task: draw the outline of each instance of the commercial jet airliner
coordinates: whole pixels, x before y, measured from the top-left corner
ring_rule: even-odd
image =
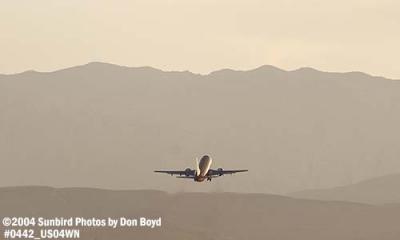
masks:
[[[176,175],[180,175],[176,177],[179,178],[192,179],[197,182],[202,182],[207,179],[207,181],[211,181],[212,179],[213,178],[225,175],[226,174],[232,174],[240,172],[246,172],[249,170],[224,170],[221,168],[219,168],[215,170],[210,168],[212,163],[212,159],[209,155],[205,155],[200,159],[200,163],[196,157],[196,169],[191,170],[193,169],[188,168],[183,171],[166,171],[162,170],[160,171],[158,170],[153,172],[160,173],[164,173],[172,175],[170,176]]]

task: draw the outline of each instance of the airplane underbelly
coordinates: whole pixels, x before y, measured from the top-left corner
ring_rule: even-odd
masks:
[[[207,156],[203,156],[200,161],[199,165],[200,173],[199,175],[203,177],[207,175],[207,173],[209,170],[211,166],[212,161],[211,157]]]

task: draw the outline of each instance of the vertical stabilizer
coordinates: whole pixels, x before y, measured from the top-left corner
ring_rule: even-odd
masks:
[[[195,174],[196,176],[200,175],[200,171],[198,158],[196,158],[196,164],[195,162],[196,165],[195,170]]]

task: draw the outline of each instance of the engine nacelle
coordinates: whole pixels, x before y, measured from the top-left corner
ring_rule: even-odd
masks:
[[[186,168],[188,169],[185,169],[185,176],[190,176],[190,175],[192,171],[190,168]]]
[[[219,176],[222,176],[223,175],[222,171],[223,173],[223,169],[221,168],[219,168],[217,169]]]

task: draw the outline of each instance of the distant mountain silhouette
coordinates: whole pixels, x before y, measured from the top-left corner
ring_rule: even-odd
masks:
[[[218,191],[280,193],[345,185],[366,179],[400,171],[400,127],[400,81],[394,81],[357,72],[343,73],[330,73],[307,68],[288,71],[267,65],[249,71],[223,70],[205,75],[174,71],[167,72],[149,67],[128,67],[97,62],[46,73],[30,71],[19,74],[0,76],[0,151],[1,167],[0,182],[2,186],[19,185],[84,186],[114,189],[157,189],[169,191]],[[183,169],[194,166],[194,158],[202,154],[210,154],[214,159],[214,167],[250,169],[249,173],[235,176],[216,179],[210,184],[198,184],[152,173],[156,169]]]
[[[154,229],[142,228],[81,228],[81,239],[207,239],[274,239],[287,240],[291,239],[304,240],[351,240],[355,239],[372,240],[380,239],[395,240],[399,239],[400,205],[384,206],[377,206],[340,202],[331,202],[304,200],[272,195],[258,194],[212,193],[186,193],[168,194],[164,192],[144,190],[130,191],[116,191],[82,188],[71,188],[57,189],[45,187],[22,187],[20,188],[0,188],[0,218],[12,216],[23,216],[53,218],[51,217],[118,218],[122,217],[131,218],[137,218],[141,217],[154,218],[162,217],[162,227]]]
[[[338,187],[327,189],[319,189],[300,191],[288,195],[290,196],[308,199],[324,200],[333,201],[333,200],[340,201],[346,201],[375,204],[400,203],[400,174],[394,174],[364,181],[354,184],[346,186]]]

